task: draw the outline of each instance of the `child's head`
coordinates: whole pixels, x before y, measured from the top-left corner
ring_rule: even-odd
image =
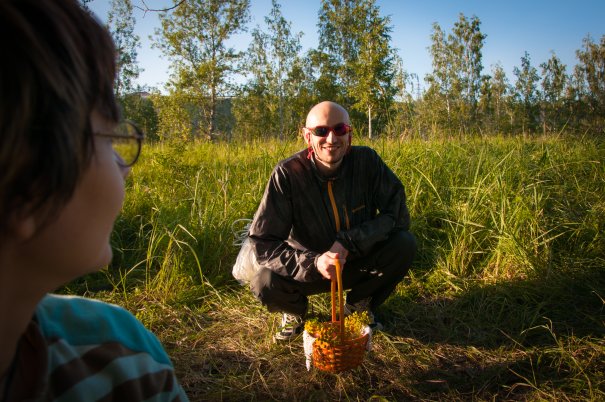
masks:
[[[11,234],[13,222],[20,217],[35,214],[38,224],[52,221],[72,196],[84,173],[91,163],[95,150],[91,120],[93,110],[105,121],[114,124],[120,119],[113,93],[113,83],[115,72],[115,50],[110,35],[76,0],[2,0],[0,4],[0,48],[3,54],[0,66],[0,184],[0,239]]]

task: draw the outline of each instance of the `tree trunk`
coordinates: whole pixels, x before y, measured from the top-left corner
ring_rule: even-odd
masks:
[[[372,119],[371,110],[371,106],[369,106],[368,109],[368,136],[371,140],[372,138]]]
[[[216,86],[215,73],[213,70],[212,75],[210,94],[210,106],[208,128],[208,134],[209,140],[214,140],[215,131],[216,125],[215,126],[216,106],[217,101],[216,98]]]
[[[210,107],[208,132],[208,136],[210,140],[214,139],[215,126],[216,106],[216,91],[214,87],[212,87],[211,92]]]
[[[283,96],[281,93],[281,89],[280,87],[279,104],[278,110],[279,118],[279,136],[280,140],[284,140],[285,139],[284,118],[283,113],[284,115],[283,105],[284,101]]]

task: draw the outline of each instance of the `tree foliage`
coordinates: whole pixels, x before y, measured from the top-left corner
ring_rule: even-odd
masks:
[[[566,65],[562,63],[554,52],[549,60],[540,64],[542,75],[542,90],[541,113],[544,132],[550,132],[562,124],[566,124],[566,117],[562,112],[564,108],[565,91],[567,82]]]
[[[531,65],[531,59],[527,50],[522,58],[521,56],[521,67],[515,67],[513,71],[517,79],[515,85],[517,106],[516,110],[517,120],[521,126],[521,130],[524,134],[529,131],[534,131],[538,125],[538,116],[537,112],[538,94],[537,88],[539,79],[540,78],[535,67]]]
[[[332,87],[326,85],[327,92],[332,92],[332,98],[350,107],[351,111],[362,115],[366,113],[368,136],[372,138],[372,122],[377,119],[382,129],[384,125],[383,119],[388,115],[397,90],[393,84],[396,71],[395,66],[395,52],[391,45],[391,34],[390,18],[381,16],[380,11],[374,0],[323,0],[319,15],[319,51],[314,58],[320,62],[320,77],[332,79]]]
[[[149,116],[148,127],[158,126],[158,137],[189,139],[199,137],[249,140],[268,137],[287,138],[297,134],[310,106],[322,100],[332,100],[340,103],[349,110],[355,131],[370,135],[429,138],[433,136],[506,134],[559,133],[562,129],[602,135],[605,131],[605,34],[598,43],[587,35],[577,53],[578,63],[567,74],[567,68],[555,54],[535,67],[528,52],[523,53],[510,81],[501,63],[494,65],[485,73],[483,65],[483,48],[487,35],[482,32],[479,17],[460,14],[449,33],[434,23],[431,35],[432,72],[424,77],[406,71],[405,64],[391,44],[391,18],[382,15],[375,0],[322,0],[318,15],[318,45],[302,54],[301,33],[293,33],[291,24],[283,15],[278,0],[274,0],[263,25],[252,30],[250,44],[244,56],[227,46],[230,37],[245,30],[249,17],[249,0],[173,0],[175,5],[161,14],[162,27],[157,31],[156,44],[171,61],[171,77],[166,87],[167,94],[156,93],[150,98],[157,115],[154,123],[148,102],[129,102],[130,107],[143,107],[136,113]],[[116,87],[123,88],[128,80],[121,78]],[[129,0],[112,0],[117,4],[129,4]],[[234,77],[243,77],[238,84],[234,84]]]
[[[108,13],[107,24],[116,48],[116,65],[117,69],[114,84],[114,91],[122,109],[123,118],[137,122],[149,139],[155,139],[157,135],[158,118],[152,103],[147,97],[141,85],[136,82],[141,71],[137,58],[141,45],[139,36],[135,34],[136,21],[133,14],[133,5],[131,0],[112,0],[110,9]]]
[[[474,16],[469,20],[461,13],[459,19],[454,25],[452,33],[447,34],[436,22],[433,26],[430,51],[433,59],[433,73],[427,76],[427,82],[429,86],[427,93],[427,102],[431,105],[432,113],[432,123],[440,128],[453,129],[459,131],[472,131],[477,121],[477,110],[481,93],[482,79],[482,48],[486,36],[480,30],[480,20]]]
[[[597,129],[601,132],[605,132],[605,35],[603,35],[599,43],[595,43],[589,35],[583,41],[583,48],[577,51],[577,57],[580,62],[578,65],[578,94],[581,98],[581,102],[587,106],[587,113],[595,117]]]
[[[234,102],[233,114],[242,130],[235,135],[241,138],[249,139],[267,136],[285,138],[292,135],[292,128],[296,126],[308,105],[303,102],[309,95],[300,54],[301,49],[300,40],[302,33],[292,34],[291,23],[285,20],[282,14],[280,5],[274,0],[269,16],[265,17],[266,32],[257,27],[252,32],[252,39],[240,70],[249,79],[241,88]]]
[[[213,138],[217,135],[217,109],[221,98],[228,96],[232,90],[232,77],[236,69],[236,63],[240,56],[232,47],[228,47],[227,41],[231,36],[244,30],[249,17],[249,0],[187,0],[168,12],[160,12],[161,29],[156,30],[156,44],[171,61],[172,74],[168,85],[169,95],[188,103],[178,106],[178,110],[160,113],[165,117],[159,119],[163,130],[166,134],[169,127],[179,126],[181,135],[188,131],[190,136]],[[168,116],[184,121],[167,122]],[[176,102],[161,102],[164,108]]]
[[[90,11],[90,7],[87,5],[93,0],[80,0],[80,4],[81,4],[83,8],[89,11]]]
[[[112,36],[117,52],[117,63],[116,61],[117,72],[114,86],[114,90],[117,96],[121,97],[134,91],[136,88],[135,80],[138,78],[141,71],[137,61],[138,51],[141,45],[139,36],[135,34],[135,26],[136,22],[133,13],[133,8],[131,0],[112,0],[111,4],[111,8],[108,14],[108,28]]]
[[[121,102],[124,112],[124,116],[125,118],[134,122],[140,127],[145,134],[147,140],[151,140],[153,141],[159,139],[157,134],[158,126],[158,117],[150,95],[146,93],[136,92],[134,93],[125,95],[121,98]]]

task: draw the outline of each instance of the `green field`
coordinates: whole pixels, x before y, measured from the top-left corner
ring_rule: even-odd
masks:
[[[173,359],[181,382],[192,400],[445,400],[553,400],[605,400],[605,143],[594,138],[494,138],[400,142],[388,139],[365,143],[376,149],[405,185],[419,252],[410,274],[378,312],[386,331],[374,335],[372,352],[359,369],[338,375],[306,370],[301,340],[285,345],[272,343],[271,336],[279,324],[279,315],[266,312],[243,287],[231,278],[231,269],[238,251],[234,234],[244,227],[241,219],[252,218],[274,164],[303,147],[302,142],[210,143],[148,144],[128,180],[128,194],[113,237],[114,264],[102,272],[74,281],[61,291],[98,297],[127,307],[160,337]],[[329,301],[324,295],[311,298],[313,314],[328,319]]]

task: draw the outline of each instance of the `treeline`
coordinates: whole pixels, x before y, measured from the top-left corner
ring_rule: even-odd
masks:
[[[603,135],[605,131],[605,34],[597,42],[588,35],[579,46],[576,66],[565,66],[554,52],[548,60],[535,66],[527,52],[520,57],[520,65],[514,68],[512,77],[508,77],[500,63],[487,70],[483,67],[482,54],[486,36],[482,31],[480,18],[461,14],[450,32],[445,32],[437,22],[433,26],[431,40],[432,72],[424,77],[408,72],[391,41],[393,22],[390,17],[382,16],[375,0],[323,0],[318,11],[318,46],[302,54],[301,33],[292,32],[290,22],[283,17],[279,3],[274,0],[263,25],[252,28],[248,51],[238,53],[228,45],[230,39],[248,28],[250,0],[174,0],[174,6],[160,12],[161,25],[152,37],[155,44],[171,62],[170,75],[164,92],[135,87],[134,83],[140,71],[136,60],[140,42],[134,31],[135,22],[131,0],[113,0],[107,23],[118,48],[120,67],[115,89],[123,104],[126,117],[141,123],[150,137],[159,139],[196,138],[249,140],[268,137],[289,138],[297,135],[310,106],[321,100],[330,99],[345,105],[351,112],[353,126],[358,135],[427,138],[438,136],[481,135],[555,134],[563,131]]]

